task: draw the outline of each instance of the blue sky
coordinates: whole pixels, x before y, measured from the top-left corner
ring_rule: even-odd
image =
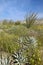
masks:
[[[25,18],[26,13],[29,12],[29,13],[32,12],[37,12],[38,13],[38,17],[42,18],[41,17],[43,18],[43,0],[0,0],[0,20],[7,19],[20,20],[24,20]]]

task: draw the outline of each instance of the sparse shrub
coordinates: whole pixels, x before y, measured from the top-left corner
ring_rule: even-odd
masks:
[[[8,24],[7,20],[3,20],[2,24],[4,25]]]
[[[20,21],[16,21],[15,24],[16,25],[20,25],[21,24]]]

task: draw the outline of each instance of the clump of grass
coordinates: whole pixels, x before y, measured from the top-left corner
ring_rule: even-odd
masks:
[[[27,28],[29,28],[33,25],[36,20],[36,15],[37,14],[33,13],[29,16],[28,14],[26,17],[26,24]]]

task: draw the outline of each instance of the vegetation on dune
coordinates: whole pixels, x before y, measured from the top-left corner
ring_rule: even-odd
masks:
[[[5,52],[9,54],[10,52],[10,56],[6,57],[9,59],[8,57],[12,56],[11,57],[13,58],[9,61],[13,63],[13,64],[17,64],[22,65],[22,62],[24,64],[25,63],[27,65],[27,64],[30,65],[41,65],[41,59],[42,61],[41,57],[41,53],[40,53],[42,49],[40,48],[43,47],[43,32],[42,34],[43,30],[42,32],[43,27],[42,29],[43,26],[39,25],[33,25],[36,19],[36,14],[32,13],[31,15],[26,17],[26,23],[22,24],[20,21],[14,22],[11,20],[8,22],[5,20],[1,23],[0,24],[0,54],[2,50],[2,52]],[[37,31],[37,35],[36,33]],[[38,27],[38,28],[37,29],[37,27]],[[2,59],[2,56],[1,57]],[[6,63],[6,65],[7,65],[7,64]],[[12,64],[11,63],[11,65],[12,65]]]

